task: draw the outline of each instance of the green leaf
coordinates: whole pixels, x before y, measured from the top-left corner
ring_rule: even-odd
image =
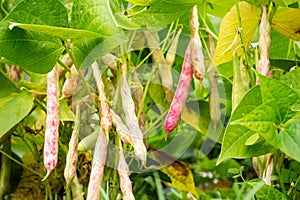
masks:
[[[38,33],[30,32],[16,28],[10,31],[9,28],[9,22],[13,22],[29,24],[35,24],[67,27],[68,24],[67,19],[67,13],[63,5],[59,1],[55,0],[47,1],[49,0],[30,0],[26,1],[23,1],[19,4],[13,10],[0,24],[0,55],[4,57],[8,60],[19,65],[23,68],[30,71],[40,73],[46,73],[51,70],[64,49],[60,40]]]
[[[63,121],[74,121],[75,119],[74,113],[73,113],[68,105],[68,102],[65,100],[60,100],[59,105],[60,103],[60,120]]]
[[[7,132],[24,118],[25,118],[32,108],[33,106],[33,102],[34,98],[30,93],[23,91],[17,95],[14,95],[12,99],[5,104],[0,107],[0,144],[2,141],[3,137]]]
[[[276,135],[276,127],[274,121],[275,123],[275,114],[273,110],[273,105],[274,107],[275,101],[273,100],[269,100],[271,101],[266,102],[259,106],[254,109],[249,113],[248,113],[243,117],[231,123],[234,124],[238,124],[246,127],[252,130],[261,135],[271,144],[275,147],[277,146]]]
[[[19,91],[12,80],[9,78],[8,78],[6,74],[4,74],[1,70],[0,73],[0,99],[8,96],[11,94]]]
[[[9,26],[10,27],[8,28],[12,30],[14,27],[18,27],[26,30],[39,32],[50,36],[55,37],[61,40],[74,39],[74,38],[91,37],[100,37],[98,38],[105,37],[100,34],[95,32],[85,30],[73,29],[69,28],[57,27],[45,25],[26,24],[16,23],[12,22]]]
[[[256,133],[254,134],[248,138],[245,144],[248,145],[252,145],[256,143],[258,142],[256,141],[258,141],[260,137],[259,133]]]
[[[273,106],[273,108],[276,113],[276,124],[279,125],[283,124],[295,116],[297,112],[292,110],[291,108],[295,106],[300,104],[300,99],[298,94],[292,89],[287,85],[282,82],[279,81],[274,79],[266,78],[265,76],[259,75],[258,75],[260,82],[261,88],[262,98],[264,102],[274,99],[276,101]]]
[[[294,123],[286,127],[281,130],[278,136],[279,149],[285,153],[285,154],[294,159],[300,162],[300,153],[299,155],[300,149],[300,120],[299,120]]]
[[[129,29],[135,29],[139,27],[139,25],[133,22],[127,17],[123,14],[122,6],[118,0],[109,0],[109,8],[113,18],[117,26],[122,28]],[[152,1],[150,0],[145,0],[148,1]]]
[[[282,81],[287,85],[294,89],[299,95],[300,93],[300,84],[299,80],[300,74],[300,68],[296,68],[296,69],[285,74],[281,79],[281,81]]]
[[[232,56],[233,52],[237,51],[237,55],[241,55],[243,53],[243,49],[241,47],[240,35],[237,32],[238,28],[242,28],[244,46],[246,48],[248,47],[251,41],[254,34],[259,21],[260,17],[252,5],[244,1],[238,3],[240,14],[242,27],[240,25],[238,18],[237,6],[235,4],[230,10],[224,17],[222,21],[220,26],[220,30],[217,44],[215,52],[213,59],[215,65],[219,65],[227,62],[232,60]]]
[[[72,17],[71,27],[75,29],[81,29],[96,32],[102,35],[107,36],[108,39],[99,38],[93,37],[86,37],[74,39],[72,43],[73,45],[72,50],[74,57],[74,61],[77,67],[86,66],[92,62],[96,57],[100,57],[106,53],[110,51],[117,46],[127,41],[126,35],[122,34],[121,30],[117,27],[115,22],[112,17],[109,9],[106,0],[100,0],[95,2],[94,0],[80,1],[82,0],[75,0],[72,9]],[[89,55],[93,51],[93,55]],[[116,36],[114,37],[108,37],[110,36]]]
[[[285,36],[297,41],[299,41],[300,39],[300,24],[299,20],[300,16],[300,9],[291,8],[287,8],[282,11],[277,13],[273,16],[271,25],[273,29]]]
[[[269,111],[270,103],[272,106],[272,102],[269,102],[263,105],[261,92],[259,86],[255,86],[248,91],[242,99],[238,106],[236,108],[231,117],[228,125],[226,128],[223,138],[222,144],[221,153],[218,159],[217,164],[228,158],[247,158],[262,155],[271,152],[274,148],[265,140],[258,141],[252,145],[246,145],[247,141],[256,134],[260,131],[268,132],[268,127],[270,127],[274,130],[271,122],[274,117],[274,115],[268,120],[266,125],[264,121],[263,121],[266,114],[263,113],[263,109],[268,108]],[[263,114],[256,117],[255,114]],[[261,136],[265,137],[268,135],[263,135]],[[260,125],[260,120],[262,121]],[[246,120],[250,120],[249,122]]]
[[[227,0],[225,4],[223,0],[209,0],[207,7],[207,12],[215,16],[222,18],[232,7],[237,2],[234,0]]]
[[[261,186],[257,192],[256,190],[255,196],[257,200],[265,200],[267,199],[278,200],[287,199],[284,197],[286,196],[281,193],[281,192],[274,188],[268,185],[264,184],[262,187]]]
[[[153,27],[164,27],[187,13],[195,4],[199,2],[198,0],[167,0],[163,1],[159,0],[153,0],[151,4],[141,11],[137,11],[136,13],[130,13],[132,21],[142,26]]]

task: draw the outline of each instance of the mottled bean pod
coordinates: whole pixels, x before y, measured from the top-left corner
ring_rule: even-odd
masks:
[[[44,181],[56,167],[58,154],[58,139],[59,133],[58,131],[60,119],[59,118],[59,78],[58,73],[57,66],[53,66],[55,67],[47,74],[47,109],[46,126],[44,144],[44,165],[47,170],[47,173],[43,180]]]
[[[104,174],[104,169],[106,161],[107,151],[108,141],[106,136],[102,128],[101,127],[99,133],[95,147],[93,159],[92,168],[90,176],[89,184],[88,185],[87,200],[96,200],[100,199],[101,194],[100,189],[101,187]]]

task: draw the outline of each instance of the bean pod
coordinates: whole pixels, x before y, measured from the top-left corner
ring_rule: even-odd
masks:
[[[62,98],[67,98],[71,96],[72,96],[73,93],[75,93],[80,82],[80,77],[78,72],[75,66],[76,65],[72,65],[70,73],[63,86],[62,91]]]
[[[67,185],[67,189],[68,187],[75,176],[76,174],[76,167],[78,156],[78,136],[80,128],[80,109],[78,104],[76,107],[76,117],[74,127],[71,138],[69,143],[69,147],[66,159],[66,165],[64,171],[64,177],[66,181]]]
[[[134,200],[135,198],[132,192],[132,186],[131,181],[129,177],[130,173],[129,172],[129,168],[126,162],[123,151],[122,146],[123,145],[120,145],[119,154],[118,171],[119,176],[120,180],[120,187],[123,195],[123,199],[126,200]]]
[[[96,200],[100,199],[100,190],[102,183],[104,173],[104,169],[106,161],[107,151],[108,141],[106,136],[102,128],[100,128],[100,130],[95,147],[91,172],[90,177],[89,183],[88,185],[87,200]]]
[[[98,65],[97,64],[95,61],[92,65],[93,72],[94,78],[95,78],[97,82],[97,86],[99,94],[99,96],[100,108],[99,106],[101,120],[100,124],[101,126],[104,130],[107,135],[112,126],[112,119],[110,111],[110,108],[107,102],[107,100],[105,94],[104,84],[102,80]]]
[[[60,119],[59,121],[59,78],[58,73],[57,66],[53,66],[55,67],[47,74],[47,109],[46,126],[44,144],[44,165],[47,171],[47,173],[43,180],[44,181],[56,167],[58,154],[58,139],[59,133],[58,131]]]
[[[270,25],[267,14],[267,8],[266,6],[262,6],[262,16],[260,26],[259,46],[260,52],[260,58],[258,62],[258,73],[263,74],[261,75],[267,76],[269,72],[270,64],[269,57],[270,39]],[[258,79],[257,82],[258,83],[259,83]]]
[[[190,16],[190,24],[191,38],[190,42],[191,48],[191,60],[193,67],[193,71],[194,75],[198,80],[202,81],[203,78],[205,73],[204,57],[203,55],[202,44],[199,35],[199,27],[198,14],[197,7],[196,5],[192,8]]]
[[[166,139],[168,135],[175,127],[176,127],[179,121],[181,115],[185,106],[186,101],[188,97],[190,86],[192,79],[193,69],[191,61],[191,57],[190,44],[189,44],[186,50],[184,59],[180,76],[179,78],[179,82],[169,109],[167,116],[165,120],[164,125],[166,132]]]
[[[130,138],[133,143],[133,145],[135,149],[135,153],[137,157],[141,160],[143,165],[146,166],[146,162],[147,150],[144,144],[143,139],[143,135],[141,130],[139,126],[138,119],[135,113],[135,107],[131,94],[129,86],[126,79],[126,76],[123,76],[122,79],[121,91],[122,103],[123,110],[126,117],[126,123],[131,133]]]

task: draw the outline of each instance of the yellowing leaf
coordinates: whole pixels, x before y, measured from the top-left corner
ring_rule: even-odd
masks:
[[[285,9],[285,10],[274,15],[272,20],[271,27],[275,30],[281,34],[290,38],[297,41],[300,41],[300,20],[299,22],[300,16],[300,9],[290,8]]]
[[[189,192],[196,196],[198,198],[199,198],[195,188],[194,182],[193,175],[189,167],[184,163],[179,161],[176,161],[171,164],[161,169],[161,171],[170,177],[171,181],[171,183],[167,183],[167,181],[165,184],[176,189],[177,189]]]
[[[153,0],[125,0],[128,2],[136,5],[143,6],[147,6],[151,4]]]
[[[165,182],[166,186],[172,187],[176,189],[186,191],[192,193],[198,199],[200,198],[199,197],[195,187],[192,171],[190,169],[185,163],[177,160],[173,162],[171,161],[175,160],[174,158],[167,154],[161,151],[156,150],[158,151],[153,151],[152,154],[154,156],[155,160],[159,162],[162,165],[167,165],[161,169],[160,170],[168,176],[171,180],[171,182]]]
[[[241,42],[239,34],[238,36],[238,31],[242,31],[243,41],[246,49],[248,47],[255,32],[256,27],[258,24],[260,16],[255,10],[252,5],[244,1],[238,3],[241,20],[241,28],[240,25],[238,16],[237,5],[234,5],[228,13],[224,17],[221,23],[217,46],[213,59],[214,64],[217,65],[228,62],[232,60],[232,53],[237,49],[237,55],[241,55],[243,52],[241,46]]]

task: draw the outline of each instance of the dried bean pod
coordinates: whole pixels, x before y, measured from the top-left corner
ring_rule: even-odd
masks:
[[[209,72],[210,94],[210,98],[209,100],[210,108],[210,117],[214,124],[214,125],[215,130],[217,125],[218,119],[219,121],[221,117],[220,104],[220,99],[218,89],[218,80],[216,77],[216,73],[215,69],[214,69]],[[215,48],[212,36],[210,34],[208,37],[209,43],[209,48],[210,46],[209,52],[210,50],[210,55],[213,57],[215,50]]]
[[[118,172],[120,180],[120,187],[123,195],[123,199],[126,200],[134,200],[135,198],[132,192],[132,186],[131,181],[129,177],[130,174],[128,165],[127,164],[124,155],[122,145],[119,146],[119,157],[118,168]],[[121,144],[121,142],[119,143]]]
[[[139,114],[136,112],[138,112],[140,105],[141,104],[144,92],[143,91],[143,87],[141,85],[140,81],[138,77],[138,75],[135,71],[134,75],[134,79],[135,83],[139,84],[140,86],[135,88],[133,91],[134,97],[135,106],[136,114]],[[144,127],[146,122],[146,115],[144,111],[143,106],[142,109],[139,120],[140,127]]]
[[[97,82],[97,87],[99,92],[99,96],[100,108],[99,106],[101,120],[100,124],[101,126],[104,130],[106,134],[109,132],[112,126],[112,119],[110,111],[110,108],[107,102],[107,99],[106,99],[104,86],[99,69],[99,68],[96,62],[95,62],[92,64],[93,74]]]
[[[262,16],[260,26],[259,48],[260,50],[260,58],[258,62],[258,68],[257,66],[258,73],[263,74],[261,75],[267,76],[269,71],[270,65],[269,57],[270,39],[270,25],[267,14],[267,8],[266,6],[262,6]],[[259,83],[258,79],[257,82],[258,83]]]
[[[109,53],[105,54],[102,58],[103,64],[110,67],[111,69],[116,70],[117,70],[116,56],[111,53]]]
[[[19,80],[21,75],[21,69],[18,65],[14,64],[10,67],[9,65],[5,64],[6,72],[6,73],[13,82],[18,83]]]
[[[133,134],[129,135],[131,136],[131,140],[135,149],[135,153],[137,157],[141,160],[144,166],[146,166],[146,162],[147,150],[143,142],[143,136],[142,131],[141,131],[139,126],[138,119],[135,113],[135,107],[131,94],[130,89],[125,76],[123,76],[122,79],[121,91],[122,103],[123,110],[125,114],[126,118],[126,123],[131,133]]]
[[[43,182],[46,179],[55,168],[57,163],[58,147],[58,139],[59,133],[58,131],[59,125],[59,78],[58,73],[57,66],[53,66],[55,67],[47,74],[47,109],[46,126],[44,144],[44,165],[47,170],[47,175],[43,178]]]
[[[166,65],[171,68],[172,68],[173,65],[175,61],[176,55],[176,51],[178,44],[179,39],[182,31],[182,27],[181,29],[180,27],[176,34],[176,36],[175,36],[173,41],[166,55]]]
[[[112,110],[111,109],[112,119],[113,123],[116,128],[116,131],[122,141],[123,142],[128,144],[129,142],[132,146],[131,136],[132,137],[130,132],[128,128],[123,122],[119,115],[117,114]]]
[[[95,147],[93,159],[93,162],[91,171],[89,183],[88,185],[87,200],[96,200],[100,199],[100,190],[102,183],[104,173],[104,169],[106,161],[107,151],[108,141],[103,129],[101,127],[99,133]]]
[[[76,174],[76,167],[78,156],[78,136],[80,128],[80,109],[78,104],[76,107],[76,117],[74,126],[71,138],[69,143],[69,147],[66,159],[66,165],[64,171],[64,177],[66,181],[67,185],[67,188],[75,176]]]
[[[197,7],[196,5],[192,8],[190,16],[190,24],[191,38],[190,42],[191,50],[191,59],[193,66],[193,71],[194,75],[198,80],[202,81],[203,78],[205,73],[204,56],[203,57],[202,44],[199,35],[199,27],[198,14]]]
[[[62,91],[62,97],[60,98],[67,98],[73,95],[74,91],[75,93],[80,82],[80,77],[78,72],[75,66],[76,65],[72,65],[70,73],[63,86]]]
[[[173,86],[173,81],[172,72],[171,68],[166,65],[166,61],[162,53],[157,40],[156,39],[150,32],[144,31],[144,32],[149,48],[152,52],[152,58],[157,65],[158,63],[158,71],[160,78],[161,84],[168,90],[172,90]]]
[[[164,125],[166,132],[166,139],[168,135],[175,127],[176,127],[179,121],[181,115],[185,106],[186,101],[189,93],[191,81],[192,81],[192,77],[193,69],[191,61],[191,58],[190,43],[186,50],[181,72],[179,79],[179,82],[173,99],[171,103],[169,111],[165,120]]]

